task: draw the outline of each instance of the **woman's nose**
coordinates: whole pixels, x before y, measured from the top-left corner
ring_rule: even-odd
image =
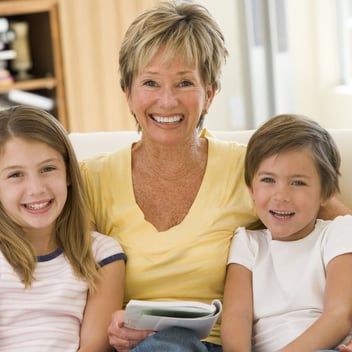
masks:
[[[174,91],[171,87],[164,87],[160,92],[160,93],[159,99],[161,107],[165,108],[169,108],[173,107],[177,105],[177,99],[176,95]]]

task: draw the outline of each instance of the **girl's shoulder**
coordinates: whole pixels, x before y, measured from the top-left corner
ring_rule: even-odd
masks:
[[[93,254],[97,262],[99,262],[111,256],[117,256],[117,259],[126,259],[124,252],[118,241],[112,237],[102,234],[96,231],[91,232],[92,240],[92,246]]]

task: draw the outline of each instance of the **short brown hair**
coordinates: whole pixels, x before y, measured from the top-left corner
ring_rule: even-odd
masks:
[[[298,150],[304,148],[309,148],[316,165],[320,178],[322,193],[322,197],[326,199],[338,192],[339,188],[338,178],[340,174],[340,170],[341,159],[338,149],[331,135],[322,127],[316,122],[302,115],[279,115],[270,119],[254,132],[248,143],[247,151],[245,159],[245,181],[248,187],[252,186],[253,178],[262,161],[268,157],[292,150]]]

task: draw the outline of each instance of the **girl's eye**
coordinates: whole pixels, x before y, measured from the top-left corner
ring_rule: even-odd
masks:
[[[56,170],[56,167],[51,166],[47,166],[43,168],[42,167],[42,172],[45,173],[55,170]]]

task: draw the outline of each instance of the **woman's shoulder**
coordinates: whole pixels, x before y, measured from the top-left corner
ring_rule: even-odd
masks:
[[[245,144],[238,142],[234,140],[224,140],[217,137],[212,134],[210,130],[203,129],[200,135],[201,138],[207,138],[208,142],[210,154],[219,155],[229,158],[238,160],[239,159],[244,159],[247,147]]]
[[[98,167],[100,165],[109,164],[112,162],[116,161],[129,160],[131,156],[131,146],[127,146],[129,147],[120,148],[113,152],[110,152],[102,153],[96,156],[80,161],[80,168],[83,169],[88,168],[94,169]]]
[[[83,180],[88,182],[90,184],[106,184],[107,187],[110,187],[109,181],[114,182],[119,178],[128,177],[131,164],[131,147],[126,147],[110,153],[101,154],[95,157],[81,161],[80,164],[80,169],[82,176]]]

